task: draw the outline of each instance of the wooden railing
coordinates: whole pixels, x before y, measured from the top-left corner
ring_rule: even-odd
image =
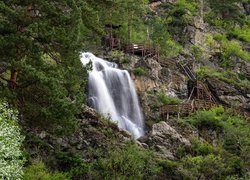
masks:
[[[126,45],[125,49],[125,53],[136,55],[139,55],[146,59],[146,58],[151,57],[156,57],[158,61],[159,57],[159,48],[155,46],[139,43],[132,43],[134,44],[130,44]]]
[[[146,44],[139,43],[135,43],[129,44],[124,46],[124,48],[121,47],[121,42],[119,38],[116,38],[107,36],[107,37],[104,38],[104,46],[110,50],[120,50],[122,49],[125,53],[142,56],[145,59],[151,57],[151,58],[154,57],[157,61],[159,58],[159,47],[154,46]]]
[[[162,117],[167,117],[168,120],[169,116],[170,115],[178,115],[178,117],[181,115],[188,115],[192,113],[197,110],[202,109],[209,109],[217,105],[214,102],[203,100],[196,99],[188,103],[179,104],[175,105],[164,105],[159,108],[159,111]]]

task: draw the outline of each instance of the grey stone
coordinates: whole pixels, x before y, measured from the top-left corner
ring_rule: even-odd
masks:
[[[191,144],[189,140],[185,138],[180,134],[173,128],[168,124],[165,122],[163,121],[153,125],[152,130],[149,135],[148,143],[149,147],[154,147],[157,151],[162,157],[170,159],[174,159],[175,153],[176,155],[177,150],[180,146],[189,147],[191,146]]]
[[[44,139],[46,137],[46,133],[47,132],[43,131],[38,135],[41,139]]]

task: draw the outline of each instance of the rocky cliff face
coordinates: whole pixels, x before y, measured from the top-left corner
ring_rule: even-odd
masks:
[[[54,135],[48,133],[44,131],[40,132],[39,131],[35,132],[33,131],[27,132],[25,143],[26,150],[29,154],[31,158],[41,158],[42,160],[50,165],[52,169],[63,169],[62,165],[60,162],[62,154],[67,155],[72,158],[78,156],[85,162],[93,162],[95,158],[98,149],[104,151],[108,148],[113,145],[118,147],[123,146],[125,142],[133,140],[130,133],[118,128],[118,126],[110,121],[102,117],[93,109],[86,106],[83,106],[80,114],[78,115],[79,125],[74,133],[70,135],[65,135],[58,137]],[[93,149],[95,150],[93,153]],[[70,161],[67,163],[71,163]]]

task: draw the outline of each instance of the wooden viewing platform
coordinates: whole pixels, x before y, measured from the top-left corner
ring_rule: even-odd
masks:
[[[135,55],[139,55],[143,57],[144,58],[152,57],[156,57],[158,61],[159,57],[159,48],[155,46],[143,44],[141,43],[134,43],[132,44],[126,45],[125,52],[126,53]]]
[[[193,79],[195,76],[192,72],[193,76],[193,78],[188,80],[188,97],[189,97],[186,103],[175,105],[166,105],[162,106],[159,110],[162,117],[168,116],[167,117],[168,120],[170,114],[171,115],[178,115],[178,119],[180,115],[189,115],[195,111],[197,110],[204,109],[210,109],[215,106],[217,106],[216,100],[213,96],[213,95],[206,86],[206,85],[201,82],[202,81],[195,80]]]
[[[164,105],[159,108],[159,111],[162,117],[167,117],[168,120],[169,118],[169,116],[172,115],[178,115],[178,119],[180,115],[189,115],[195,111],[202,109],[210,109],[213,107],[217,106],[217,104],[213,102],[204,100],[196,99],[188,103],[179,104],[173,105]]]
[[[122,50],[126,53],[134,55],[142,56],[145,59],[149,57],[153,57],[157,59],[158,62],[159,56],[159,48],[155,46],[139,43],[135,43],[124,45],[122,49],[121,41],[119,38],[115,38],[110,36],[106,36],[103,40],[103,45],[110,50]]]

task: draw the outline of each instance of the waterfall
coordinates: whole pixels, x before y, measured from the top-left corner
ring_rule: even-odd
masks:
[[[92,64],[92,69],[89,73],[88,94],[88,100],[91,105],[100,113],[106,116],[111,118],[111,120],[117,123],[119,127],[128,131],[131,132],[134,138],[138,138],[144,134],[144,122],[142,113],[140,108],[138,99],[134,85],[131,79],[129,74],[126,70],[122,70],[118,69],[117,64],[109,62],[95,56],[91,53],[82,53],[81,57],[81,61],[83,65],[87,65],[91,60]]]

